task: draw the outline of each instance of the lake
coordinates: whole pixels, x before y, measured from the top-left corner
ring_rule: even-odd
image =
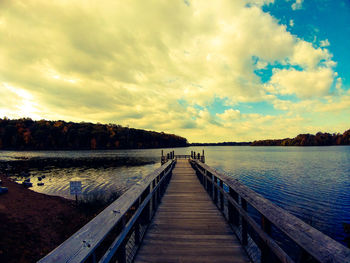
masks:
[[[164,153],[174,149],[176,154],[188,154],[192,151],[201,152],[204,148],[207,164],[226,174],[235,178],[278,205],[345,245],[346,234],[343,227],[344,223],[350,224],[350,146],[312,147],[260,147],[238,146],[207,146],[170,149],[164,149]],[[69,194],[69,180],[81,180],[83,184],[83,191],[85,195],[98,192],[111,193],[116,191],[123,192],[136,182],[155,169],[160,166],[160,149],[148,149],[146,150],[87,151],[62,151],[58,152],[48,151],[32,152],[0,151],[0,162],[11,162],[11,168],[27,162],[35,164],[25,166],[30,173],[31,180],[34,184],[32,189],[38,192],[72,198]],[[10,168],[10,172],[14,178],[20,179],[21,170]],[[43,175],[47,176],[43,180],[45,186],[37,186],[37,177]],[[73,162],[73,165],[60,165],[67,160],[83,160],[79,162]],[[112,165],[119,160],[126,161],[129,165]],[[46,166],[34,167],[39,163],[46,163]],[[103,159],[108,160],[108,165],[103,165]],[[64,160],[56,165],[55,159]],[[100,165],[91,165],[96,161]]]

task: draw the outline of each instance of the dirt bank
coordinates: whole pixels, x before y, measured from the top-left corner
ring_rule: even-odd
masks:
[[[78,211],[73,201],[58,197],[50,196],[34,192],[18,184],[11,181],[5,176],[0,174],[0,178],[3,186],[8,188],[8,193],[0,195],[0,262],[35,262],[48,253],[56,247],[90,220],[94,215],[87,216]]]

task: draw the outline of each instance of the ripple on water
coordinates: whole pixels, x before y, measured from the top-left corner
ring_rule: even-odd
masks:
[[[193,151],[200,152],[205,149],[207,164],[224,173],[235,178],[273,202],[335,239],[343,243],[346,236],[343,227],[343,223],[350,223],[350,147],[226,147],[195,147],[174,149],[176,154],[187,154]],[[74,151],[60,152],[8,152],[0,151],[0,161],[19,160],[35,158],[70,158],[75,159],[83,157],[106,158],[124,157],[137,158],[148,158],[158,163],[149,165],[137,166],[107,167],[68,167],[58,168],[54,166],[42,169],[31,168],[31,179],[34,184],[33,190],[44,193],[72,198],[69,193],[69,180],[81,180],[83,184],[83,193],[88,194],[97,191],[103,192],[124,191],[139,180],[159,166],[160,149],[154,150],[100,151],[93,151],[78,152]],[[37,176],[46,175],[43,186],[37,186]]]
[[[343,228],[343,223],[350,223],[350,147],[262,147],[258,149],[254,147],[247,147],[242,151],[237,147],[230,152],[222,153],[218,149],[210,155],[221,154],[220,158],[214,160],[207,158],[209,164],[242,182],[268,199],[278,205],[337,240],[343,243],[346,235]]]

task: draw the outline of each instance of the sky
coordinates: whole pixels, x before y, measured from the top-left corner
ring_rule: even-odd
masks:
[[[341,133],[350,128],[350,1],[346,0],[177,0],[120,1],[110,0],[0,0],[0,117],[16,118],[29,117],[36,120],[42,119],[100,123],[113,123],[131,127],[177,134],[193,142],[249,141],[254,140],[293,137],[300,133],[337,132]]]

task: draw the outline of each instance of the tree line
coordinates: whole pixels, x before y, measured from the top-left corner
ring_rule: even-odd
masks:
[[[350,129],[341,134],[339,133],[334,133],[334,134],[318,132],[316,135],[308,134],[300,134],[294,138],[279,139],[273,140],[261,140],[255,141],[250,145],[255,146],[319,146],[342,145],[350,145]]]
[[[173,134],[167,134],[162,132],[148,131],[140,129],[129,128],[114,124],[97,124],[82,122],[81,123],[67,122],[61,120],[57,121],[53,121],[43,120],[35,121],[29,118],[15,119],[11,120],[6,117],[0,120],[0,149],[13,150],[72,150],[117,149],[131,149],[154,148],[179,147],[187,146],[187,139]]]
[[[251,145],[251,142],[219,142],[217,143],[192,143],[188,145],[190,146],[246,146]]]

